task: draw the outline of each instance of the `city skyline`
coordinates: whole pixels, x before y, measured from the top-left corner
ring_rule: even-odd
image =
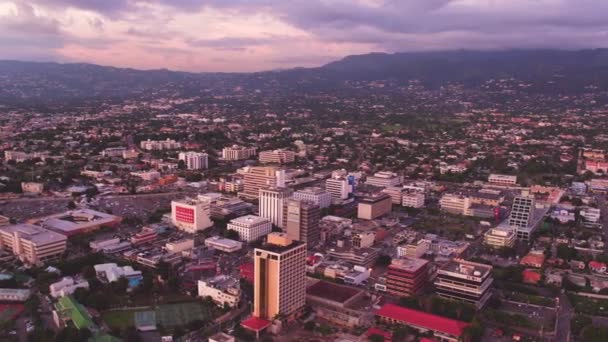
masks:
[[[349,55],[373,52],[426,51],[463,49],[480,50],[496,50],[520,48],[550,48],[573,49],[606,47],[608,40],[608,26],[602,16],[608,9],[608,4],[598,1],[525,1],[495,2],[471,0],[405,1],[382,1],[378,0],[290,2],[275,4],[267,0],[245,1],[166,1],[158,0],[130,1],[0,0],[0,59],[86,63],[145,69],[167,69],[189,71],[246,72],[322,65]]]

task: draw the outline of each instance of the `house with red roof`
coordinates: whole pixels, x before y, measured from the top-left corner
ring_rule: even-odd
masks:
[[[524,283],[536,285],[537,284],[541,281],[542,277],[542,276],[538,271],[530,269],[525,269],[522,273],[522,280]]]
[[[588,266],[591,271],[597,273],[605,273],[607,270],[607,266],[605,263],[596,261],[589,261]]]
[[[524,266],[529,267],[541,268],[543,265],[545,261],[545,256],[544,254],[536,253],[530,253],[520,259],[520,265]]]
[[[460,341],[464,332],[465,328],[469,327],[470,323],[463,322],[432,314],[391,304],[385,304],[376,312],[376,316],[381,320],[389,324],[400,324],[408,326],[421,332],[421,333],[432,332],[435,338],[440,341],[453,342]]]
[[[392,340],[392,333],[383,330],[375,327],[370,327],[364,334],[364,335],[368,340],[370,336],[374,335],[378,335],[383,337],[385,342],[391,342]]]

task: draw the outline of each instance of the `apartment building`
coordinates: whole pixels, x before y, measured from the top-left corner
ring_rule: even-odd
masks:
[[[184,161],[187,170],[199,170],[208,168],[208,154],[200,152],[180,152],[178,156],[179,161]]]
[[[245,147],[237,145],[232,146],[223,148],[222,153],[222,159],[229,161],[245,160],[250,158],[256,155],[256,149],[253,147]]]
[[[260,163],[286,164],[291,163],[295,161],[295,152],[287,150],[274,150],[270,151],[261,151],[259,154],[259,159]]]

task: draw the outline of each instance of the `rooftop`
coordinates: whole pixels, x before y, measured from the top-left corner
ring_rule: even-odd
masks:
[[[454,336],[461,336],[465,328],[471,324],[465,322],[454,320],[420,311],[406,308],[391,304],[386,304],[376,312],[376,316],[386,317],[419,327],[448,334]]]
[[[267,223],[270,221],[267,219],[259,216],[253,215],[246,215],[234,219],[230,221],[231,223],[250,224],[256,224]]]
[[[453,259],[440,269],[443,271],[452,272],[467,276],[472,276],[483,277],[490,273],[493,266],[484,264],[471,262],[461,259]]]
[[[401,258],[397,259],[393,259],[391,265],[388,267],[401,270],[408,272],[415,272],[429,263],[429,261],[424,259],[414,258]]]
[[[267,236],[269,242],[266,243],[259,248],[255,248],[258,249],[274,253],[282,253],[284,252],[305,244],[304,242],[293,240],[288,239],[286,233],[271,233]],[[278,244],[271,241],[278,240],[277,242],[283,242],[286,244]]]
[[[20,234],[22,239],[28,240],[37,245],[41,245],[54,242],[64,241],[68,240],[66,236],[35,225],[27,224],[20,224],[16,225],[2,226],[0,230],[8,233],[13,234],[17,232]]]
[[[362,290],[329,282],[323,281],[319,281],[307,288],[307,295],[319,297],[323,299],[338,302],[342,304],[346,302],[358,294],[362,292]]]

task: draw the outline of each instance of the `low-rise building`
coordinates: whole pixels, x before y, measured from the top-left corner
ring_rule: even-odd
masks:
[[[191,249],[194,248],[194,239],[188,238],[184,239],[182,239],[177,241],[167,242],[165,245],[165,249],[170,253],[180,253]]]
[[[505,247],[510,248],[514,246],[516,239],[516,231],[508,227],[496,227],[488,230],[484,235],[484,244],[490,247],[495,248],[503,248]]]
[[[421,208],[424,207],[425,201],[425,195],[424,193],[416,192],[407,192],[403,194],[402,199],[402,205],[405,207],[417,208]]]
[[[513,186],[517,184],[517,176],[512,175],[496,174],[491,174],[488,178],[488,182],[492,184],[506,186]]]
[[[76,280],[71,277],[63,277],[60,281],[50,284],[49,288],[50,294],[53,298],[57,298],[73,294],[77,290],[75,289],[81,288],[88,289],[89,285],[88,281],[84,280]]]
[[[460,259],[453,259],[437,271],[437,275],[434,284],[438,295],[445,298],[463,301],[474,305],[478,308],[482,308],[491,296],[491,287],[493,280],[491,273],[492,269],[491,265],[476,263]]]
[[[90,209],[77,209],[54,215],[49,216],[35,221],[44,228],[60,233],[69,237],[74,235],[88,233],[104,227],[115,227],[122,221],[121,217],[106,213]]]
[[[24,302],[28,300],[31,295],[31,291],[28,289],[20,289],[4,288],[0,288],[0,302]]]
[[[67,244],[67,240],[66,236],[43,228],[42,227],[28,224],[21,224],[17,225],[0,226],[0,249],[9,251],[15,255],[23,262],[28,264],[39,265],[49,261],[56,260],[66,251]]]
[[[268,219],[253,215],[247,215],[231,220],[227,227],[227,229],[236,231],[239,235],[239,239],[243,241],[255,241],[269,234],[272,230],[272,224]]]
[[[229,239],[219,237],[218,235],[214,237],[210,237],[205,240],[205,246],[224,252],[230,253],[235,252],[241,250],[242,246],[242,242]]]
[[[127,266],[121,267],[114,263],[108,263],[104,264],[93,265],[97,276],[100,281],[109,283],[117,281],[123,277],[127,279],[129,287],[135,287],[139,285],[143,279],[143,276],[141,271],[134,270],[131,266]]]
[[[241,292],[238,279],[233,278],[225,275],[220,275],[213,278],[205,280],[198,280],[198,295],[201,297],[210,297],[218,305],[223,307],[227,305],[231,307],[236,307],[240,300]]]
[[[384,215],[390,213],[392,209],[392,204],[391,197],[386,194],[381,193],[374,195],[365,197],[359,200],[358,204],[357,217],[361,219],[373,220],[374,219]]]

